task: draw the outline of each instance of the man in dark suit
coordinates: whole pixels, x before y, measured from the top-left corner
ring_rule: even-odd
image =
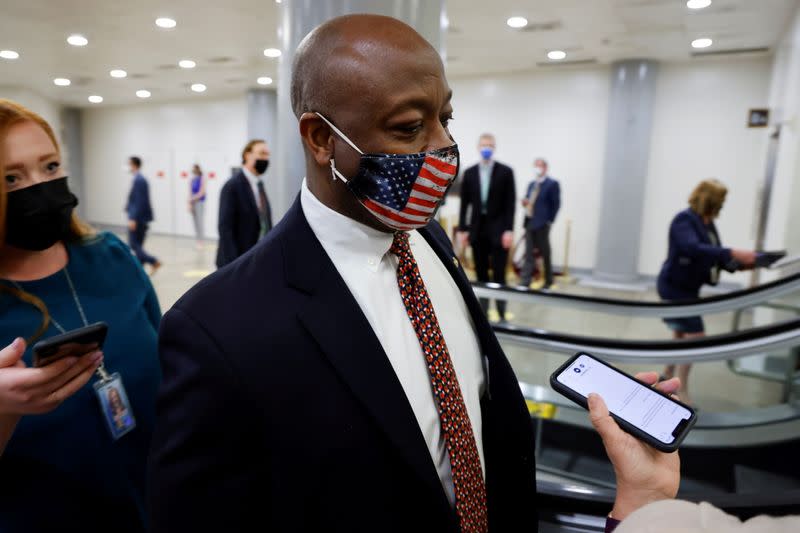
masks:
[[[264,179],[269,163],[270,152],[265,141],[258,139],[248,141],[242,153],[242,169],[229,179],[222,189],[220,198],[218,224],[219,240],[216,264],[220,268],[232,262],[245,253],[272,229],[271,209],[264,185]]]
[[[149,225],[154,220],[150,201],[149,188],[147,181],[140,171],[142,163],[141,158],[133,155],[129,160],[130,171],[133,176],[133,181],[125,209],[128,219],[128,234],[129,244],[136,256],[143,265],[147,264],[151,265],[151,275],[162,266],[160,261],[146,252],[144,248],[144,244]]]
[[[427,208],[442,196],[458,167],[436,156],[456,150],[447,128],[453,110],[440,56],[419,34],[395,19],[371,14],[335,18],[312,31],[297,48],[292,76],[292,104],[305,150],[307,174],[298,199],[274,231],[243,257],[200,282],[166,314],[159,334],[163,376],[149,475],[151,531],[250,531],[255,523],[263,531],[403,532],[424,531],[476,533],[517,531],[522,523],[536,529],[535,466],[531,423],[517,381],[442,230],[418,209],[405,211],[407,231],[400,231],[387,210],[379,217],[370,192],[354,193],[389,181],[404,188],[403,202]],[[411,154],[426,152],[424,163],[393,155],[363,161],[360,154]],[[408,170],[414,163],[413,193],[406,176],[395,178],[396,165]]]
[[[539,249],[544,269],[544,280],[542,288],[549,289],[553,286],[552,258],[549,237],[550,229],[560,208],[560,188],[559,183],[547,175],[548,164],[544,159],[538,158],[534,164],[534,172],[536,177],[528,186],[525,198],[522,199],[522,204],[526,211],[524,222],[526,233],[526,254],[521,276],[521,285],[527,288],[531,284],[535,263],[534,249]]]
[[[513,169],[493,159],[496,143],[493,134],[484,133],[479,140],[480,162],[465,171],[461,188],[461,201],[459,223],[459,238],[461,246],[465,246],[468,240],[472,247],[476,274],[478,281],[505,284],[508,252],[514,242],[512,232],[516,199],[516,190]],[[496,301],[499,318],[503,322],[505,318],[506,301]],[[480,299],[485,312],[488,308],[489,299]],[[490,266],[492,271],[491,279],[489,273]]]

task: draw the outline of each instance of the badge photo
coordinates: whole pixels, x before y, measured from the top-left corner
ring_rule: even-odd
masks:
[[[95,382],[94,387],[97,395],[100,402],[102,413],[111,434],[115,441],[132,430],[136,427],[136,422],[126,393],[119,374],[115,373],[108,380]]]

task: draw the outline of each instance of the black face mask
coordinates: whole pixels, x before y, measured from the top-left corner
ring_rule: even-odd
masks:
[[[265,159],[258,159],[255,163],[255,169],[258,175],[261,175],[265,173],[269,165],[269,160]]]
[[[6,243],[17,248],[33,251],[45,250],[68,236],[70,227],[72,213],[79,200],[69,191],[66,177],[9,192],[7,196]]]

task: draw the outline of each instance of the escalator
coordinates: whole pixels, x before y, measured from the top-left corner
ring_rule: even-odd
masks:
[[[800,514],[800,461],[795,460],[800,448],[800,402],[791,400],[721,412],[700,408],[696,425],[681,446],[682,478],[679,498],[694,501],[707,501],[743,519],[764,513],[773,515]],[[535,429],[539,497],[540,531],[601,531],[614,499],[614,474],[599,437],[589,423],[587,412],[552,390],[541,376],[537,382],[519,383],[531,411]],[[542,354],[568,356],[580,351],[586,351],[616,364],[632,364],[656,369],[660,364],[707,361],[718,362],[782,350],[800,356],[800,317],[733,332],[691,340],[630,340],[560,333],[508,323],[494,324],[495,332],[503,347],[536,358]],[[684,316],[702,313],[740,311],[800,290],[800,274],[751,289],[691,302],[633,302],[604,298],[546,293],[480,285],[475,287],[478,296],[514,300],[520,302],[571,307],[601,313],[656,317]],[[794,392],[800,389],[800,374],[795,373]]]

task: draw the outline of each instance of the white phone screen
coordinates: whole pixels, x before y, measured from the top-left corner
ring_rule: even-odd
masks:
[[[597,393],[603,398],[610,412],[666,444],[671,444],[675,439],[673,432],[682,420],[691,418],[691,411],[655,392],[651,389],[586,355],[580,355],[573,363],[557,376],[557,381],[585,397],[592,393]]]

